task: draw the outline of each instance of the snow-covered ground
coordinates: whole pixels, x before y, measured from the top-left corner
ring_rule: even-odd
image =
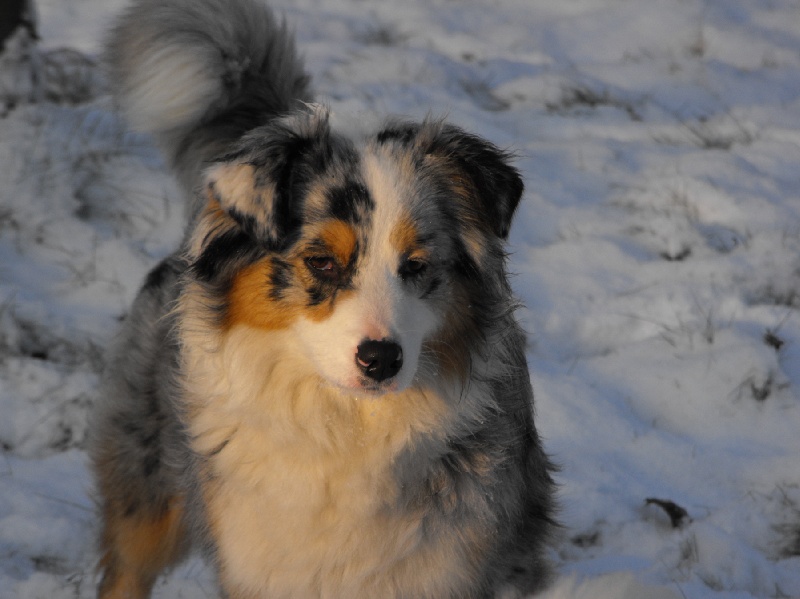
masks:
[[[800,597],[800,4],[795,0],[403,0],[274,0],[295,30],[320,96],[338,113],[448,114],[451,120],[516,151],[528,188],[511,236],[514,286],[527,307],[521,314],[530,333],[529,365],[537,394],[537,420],[548,449],[558,463],[564,533],[552,552],[564,577],[599,579],[605,591],[588,594],[564,582],[564,597],[619,597],[622,572],[690,599]],[[0,598],[57,599],[92,597],[95,523],[85,451],[86,421],[108,345],[146,270],[179,242],[183,215],[177,190],[147,139],[128,133],[112,111],[92,57],[121,0],[38,0],[41,40],[37,47],[15,38],[0,64]],[[215,590],[203,563],[195,559],[158,585],[158,597],[213,598]],[[637,589],[630,579],[629,597],[654,597],[656,592]]]

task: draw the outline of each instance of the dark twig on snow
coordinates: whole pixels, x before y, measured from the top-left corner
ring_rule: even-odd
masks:
[[[673,528],[679,528],[691,520],[689,517],[687,510],[672,501],[654,498],[646,498],[645,503],[648,505],[655,505],[663,509],[669,518]]]

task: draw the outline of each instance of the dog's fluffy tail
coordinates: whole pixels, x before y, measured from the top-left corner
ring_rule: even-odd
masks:
[[[111,31],[106,46],[106,59],[115,100],[133,128],[153,134],[184,185],[191,191],[198,184],[198,176],[206,162],[222,152],[246,131],[296,107],[302,102],[312,102],[308,78],[297,55],[293,37],[261,0],[134,0]]]

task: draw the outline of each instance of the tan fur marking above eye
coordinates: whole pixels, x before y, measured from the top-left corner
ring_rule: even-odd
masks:
[[[390,241],[393,247],[401,254],[411,253],[418,245],[418,231],[415,224],[408,217],[404,217],[396,224],[390,235]]]
[[[348,265],[356,248],[357,240],[356,234],[352,227],[343,221],[337,219],[328,221],[325,223],[319,236],[325,245],[332,253],[342,267],[344,267]]]

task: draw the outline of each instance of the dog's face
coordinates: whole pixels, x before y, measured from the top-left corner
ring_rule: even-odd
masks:
[[[261,329],[291,331],[299,349],[325,382],[349,392],[372,395],[405,390],[425,371],[429,376],[443,375],[469,360],[469,337],[476,334],[499,285],[504,285],[502,243],[522,192],[522,182],[501,151],[485,141],[441,123],[393,124],[357,144],[331,132],[325,115],[318,112],[290,117],[249,133],[236,150],[213,165],[207,175],[209,202],[194,231],[190,248],[191,274],[214,304],[220,328],[245,325]]]

